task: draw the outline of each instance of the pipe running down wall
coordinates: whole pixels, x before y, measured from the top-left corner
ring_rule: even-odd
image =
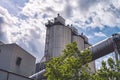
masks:
[[[120,45],[117,44],[120,44],[120,33],[116,33],[118,34],[114,34],[110,37],[102,41],[97,43],[98,44],[93,45],[90,47],[89,48],[90,51],[92,56],[92,61],[104,56],[114,51],[116,47],[115,48],[116,44],[118,49],[120,46]],[[36,80],[40,79],[43,74],[43,72],[44,74],[46,70],[45,69],[29,77]]]

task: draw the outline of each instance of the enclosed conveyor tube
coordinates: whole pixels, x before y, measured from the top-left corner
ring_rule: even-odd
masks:
[[[116,44],[119,44],[120,44],[120,33],[116,33],[118,34],[114,34],[110,37],[94,45],[93,45],[89,48],[92,55],[92,61],[104,56],[114,51],[116,47],[115,48]],[[120,47],[118,45],[116,46]],[[116,42],[116,40],[117,40],[117,41]]]
[[[97,59],[110,53],[114,51],[113,37],[110,37],[94,45],[89,48],[92,55],[92,61]]]
[[[115,44],[119,44],[120,44],[120,34],[118,33],[119,34],[115,34],[108,38],[94,45],[93,45],[90,47],[89,48],[90,51],[92,56],[92,61],[104,56],[114,51],[115,49]],[[35,80],[41,79],[46,70],[45,69],[41,71],[29,77]],[[119,46],[120,48],[120,45],[117,45],[117,48]],[[117,39],[117,43],[116,42]]]

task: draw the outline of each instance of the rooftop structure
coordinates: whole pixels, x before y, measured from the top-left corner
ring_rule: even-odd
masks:
[[[4,44],[0,45],[0,69],[5,70],[9,72],[15,73],[20,75],[27,76],[27,77],[35,73],[35,64],[36,58],[22,48],[16,44],[12,43],[14,44]]]

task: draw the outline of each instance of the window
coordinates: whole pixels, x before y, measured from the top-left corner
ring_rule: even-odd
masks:
[[[22,59],[23,58],[17,57],[16,61],[16,65],[20,66]]]

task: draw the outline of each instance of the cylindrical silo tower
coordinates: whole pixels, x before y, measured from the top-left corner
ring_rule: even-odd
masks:
[[[67,25],[66,27],[64,18],[59,15],[55,18],[53,19],[55,20],[49,20],[47,24],[46,25],[47,29],[46,34],[45,52],[43,59],[46,59],[45,63],[46,62],[50,60],[51,59],[49,58],[56,57],[62,54],[62,50],[65,49],[66,45],[72,42],[76,42],[79,50],[81,51],[90,46],[90,44],[88,42],[88,38],[86,36],[82,34],[78,34],[78,32],[76,28],[71,25],[72,26]],[[44,62],[41,62],[36,65],[38,66],[37,69],[38,69],[37,72],[39,72],[33,75],[29,77],[34,78],[37,80],[37,79],[41,79],[41,75],[42,77],[45,72],[45,69]],[[91,67],[91,72],[94,72],[95,70],[95,63],[94,61],[90,63],[89,64],[90,69]]]
[[[82,34],[78,34],[78,32],[76,28],[72,27],[71,26],[72,34],[72,41],[77,43],[78,49],[81,51],[85,50],[84,49],[89,47],[90,46],[91,46],[88,41],[88,39],[85,35],[84,36],[82,32]],[[89,63],[89,67],[91,68],[91,73],[94,73],[95,71],[95,61],[93,61]]]
[[[46,39],[45,54],[46,60],[48,60],[52,57],[56,57],[60,55],[61,54],[63,49],[64,49],[67,44],[71,43],[71,29],[67,26],[65,26],[65,22],[64,18],[62,18],[58,13],[58,15],[55,19],[54,17],[54,21],[48,21],[47,25],[46,23],[47,30],[46,35]]]
[[[76,42],[79,50],[81,51],[84,50],[84,49],[89,47],[90,45],[88,41],[88,38],[84,35],[82,34],[84,33],[81,34],[80,35],[75,27],[71,27],[72,33],[72,42]]]

